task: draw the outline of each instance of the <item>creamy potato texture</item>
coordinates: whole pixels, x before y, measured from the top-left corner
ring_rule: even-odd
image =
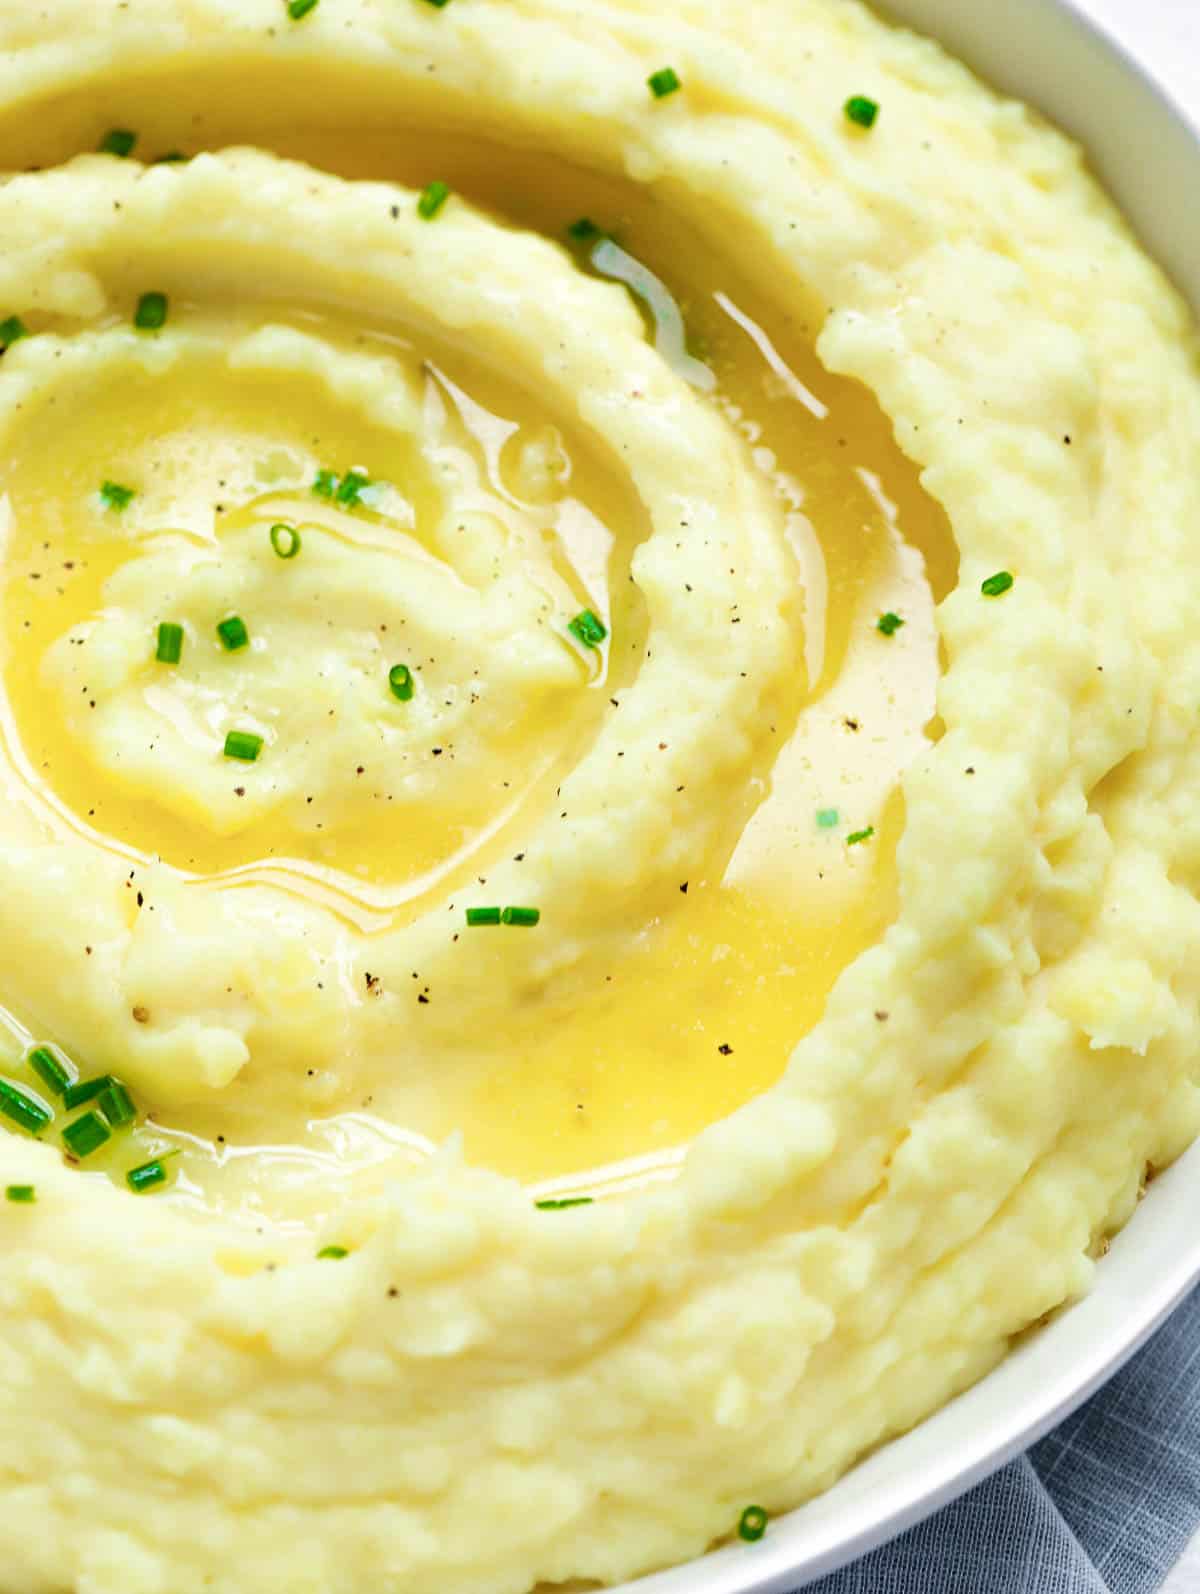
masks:
[[[1198,603],[1193,591],[1200,397],[1192,323],[1061,136],[919,40],[840,0],[779,0],[747,30],[730,7],[495,0],[323,0],[300,16],[275,0],[96,7],[64,0],[48,15],[0,17],[0,536],[0,1004],[0,1351],[0,1505],[15,1524],[0,1573],[4,1593],[523,1594],[541,1581],[617,1580],[692,1556],[733,1533],[743,1507],[789,1508],[990,1369],[1021,1330],[1084,1290],[1104,1238],[1196,1131]]]

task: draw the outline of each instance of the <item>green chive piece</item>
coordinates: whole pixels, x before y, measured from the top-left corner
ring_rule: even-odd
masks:
[[[649,87],[655,98],[661,99],[679,90],[682,86],[681,81],[674,69],[670,67],[664,67],[651,74],[647,81]]]
[[[880,615],[875,628],[886,637],[892,637],[906,622],[898,615],[890,611]]]
[[[53,1115],[33,1094],[0,1079],[0,1113],[33,1134],[38,1134],[51,1122]]]
[[[187,163],[191,157],[182,151],[173,150],[163,153],[151,163],[155,165]]]
[[[318,473],[312,487],[312,492],[317,496],[329,499],[333,499],[338,488],[338,478],[333,471],[322,469]]]
[[[390,669],[389,676],[389,684],[391,692],[396,699],[403,702],[411,701],[414,695],[415,686],[412,671],[407,665],[397,664]]]
[[[179,623],[165,622],[159,625],[156,654],[156,661],[163,663],[173,665],[180,663],[184,637],[183,627]]]
[[[507,907],[503,910],[501,922],[506,926],[529,927],[535,927],[540,923],[541,913],[538,908],[518,907]]]
[[[224,748],[224,757],[252,763],[257,761],[264,745],[263,738],[253,733],[234,731],[230,731],[227,736]]]
[[[839,810],[832,808],[818,810],[816,817],[817,825],[823,829],[831,829],[836,827],[839,822]]]
[[[249,635],[247,627],[241,617],[235,615],[227,618],[217,625],[216,630],[227,652],[237,651],[247,646],[249,642]]]
[[[299,554],[302,544],[301,536],[298,530],[284,523],[277,523],[271,527],[269,535],[272,549],[280,559],[291,560]]]
[[[867,841],[874,836],[874,827],[869,827],[852,833],[846,838],[846,846],[852,846],[857,845]]]
[[[89,1111],[64,1128],[62,1132],[63,1141],[69,1151],[80,1160],[84,1160],[111,1139],[111,1130],[97,1111]]]
[[[318,1260],[330,1259],[341,1260],[349,1256],[349,1250],[339,1245],[328,1245],[320,1250],[317,1254]]]
[[[602,621],[589,609],[585,609],[569,623],[568,629],[584,647],[596,648],[608,637],[608,630]]]
[[[168,1175],[163,1161],[155,1160],[130,1170],[126,1174],[126,1181],[133,1193],[142,1193],[166,1182]]]
[[[444,8],[445,5],[449,3],[449,0],[427,0],[428,3],[438,8]]]
[[[0,322],[0,352],[4,351],[14,343],[30,336],[29,332],[23,321],[17,316],[12,316]]]
[[[123,158],[130,156],[135,148],[138,138],[137,133],[129,129],[114,128],[107,133],[99,146],[99,152]]]
[[[763,1538],[768,1524],[768,1514],[763,1508],[756,1506],[749,1506],[742,1513],[738,1526],[738,1535],[744,1542],[757,1542]]]
[[[869,129],[874,125],[879,113],[879,105],[868,97],[857,95],[849,98],[844,104],[844,114],[849,121],[865,129]]]
[[[417,212],[422,219],[431,220],[438,214],[450,196],[451,190],[448,184],[440,179],[429,183],[423,190],[418,199]]]
[[[98,1109],[113,1130],[122,1129],[135,1122],[137,1117],[137,1111],[127,1089],[118,1080],[114,1082],[102,1093],[97,1102]]]
[[[136,495],[135,490],[126,486],[110,481],[104,481],[99,490],[99,495],[105,507],[110,510],[120,512],[127,508]]]
[[[116,1082],[111,1074],[97,1074],[95,1079],[83,1079],[74,1086],[68,1086],[62,1093],[62,1103],[69,1112],[77,1106],[83,1106],[84,1101],[94,1101],[98,1095],[104,1095],[105,1090]]]
[[[1001,571],[984,580],[981,585],[981,591],[985,596],[998,597],[1008,592],[1014,584],[1014,577],[1008,571]]]
[[[77,1078],[77,1072],[67,1058],[55,1048],[48,1045],[41,1045],[30,1051],[26,1059],[28,1065],[55,1095],[62,1096]]]
[[[69,1110],[93,1100],[100,1096],[116,1082],[110,1075],[96,1077],[68,1086],[63,1095],[63,1104],[65,1109]]]
[[[289,17],[294,21],[299,21],[318,6],[319,0],[288,0],[287,9]]]
[[[499,926],[502,921],[502,913],[500,907],[483,907],[479,908],[467,908],[466,913],[466,920],[468,927],[480,927]]]
[[[370,478],[364,474],[353,470],[346,474],[337,488],[335,497],[338,503],[352,508],[359,506],[361,491],[370,486]]]
[[[15,1204],[32,1204],[36,1202],[36,1188],[31,1185],[9,1185],[6,1190],[6,1200]]]
[[[165,294],[158,292],[151,292],[142,295],[135,310],[134,325],[138,330],[149,331],[159,331],[166,323],[168,316],[168,300]]]
[[[578,219],[566,228],[568,237],[578,242],[586,242],[591,241],[601,236],[601,228],[587,216]]]
[[[593,1204],[594,1198],[588,1197],[575,1197],[540,1200],[535,1202],[535,1206],[538,1210],[549,1211],[555,1211]]]

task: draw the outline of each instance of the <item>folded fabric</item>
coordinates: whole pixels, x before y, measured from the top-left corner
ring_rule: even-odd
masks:
[[[924,1523],[842,1571],[806,1586],[805,1594],[1152,1594],[1163,1582],[1200,1523],[1200,1289],[1187,1298],[1149,1343],[1091,1400],[1030,1451]]]

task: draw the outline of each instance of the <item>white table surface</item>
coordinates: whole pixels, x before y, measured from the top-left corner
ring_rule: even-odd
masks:
[[[1200,119],[1200,0],[1075,0],[1079,9],[1089,14],[1136,56],[1168,89]],[[1200,1537],[1198,1533],[1166,1585],[1162,1594],[1200,1594]],[[995,0],[972,0],[979,4],[995,3]]]

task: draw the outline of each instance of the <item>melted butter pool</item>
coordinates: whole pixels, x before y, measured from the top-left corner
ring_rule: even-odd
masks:
[[[316,1217],[348,1190],[375,1189],[396,1166],[459,1134],[467,1158],[520,1178],[540,1193],[617,1190],[671,1176],[690,1138],[779,1079],[795,1042],[817,1021],[838,973],[883,931],[896,913],[895,845],[904,822],[898,780],[929,734],[940,667],[933,607],[954,583],[957,558],[950,530],[866,389],[823,371],[812,350],[820,307],[780,308],[730,270],[662,200],[568,165],[446,132],[437,139],[438,177],[503,216],[565,242],[568,224],[585,215],[666,288],[686,327],[686,354],[713,374],[712,393],[784,506],[804,599],[806,676],[776,708],[777,749],[744,806],[750,811],[709,875],[680,881],[675,910],[665,916],[630,898],[628,950],[620,960],[564,982],[515,1015],[509,1033],[466,1038],[473,1064],[437,1083],[437,1058],[405,1055],[405,1083],[317,1118],[265,1121],[243,1108],[154,1120],[136,1132],[141,1150],[179,1149],[175,1198],[258,1216]],[[553,742],[551,761],[513,760],[510,796],[448,825],[435,807],[400,834],[386,816],[327,835],[270,821],[224,835],[124,793],[73,748],[37,667],[49,642],[103,606],[103,585],[130,554],[129,535],[158,534],[166,511],[142,504],[117,535],[80,508],[101,480],[136,472],[161,479],[171,529],[208,546],[267,515],[307,522],[316,512],[298,488],[314,465],[374,465],[389,443],[336,407],[300,413],[285,387],[232,390],[225,373],[200,373],[186,389],[130,391],[73,419],[66,448],[61,425],[29,430],[27,452],[3,467],[10,522],[5,598],[9,774],[48,825],[82,826],[141,866],[158,856],[202,889],[245,870],[333,908],[370,931],[518,844],[520,831],[593,732],[610,676],[582,682],[566,730],[557,714],[530,730],[530,746]],[[263,127],[252,96],[232,92],[220,122],[178,117],[164,85],[130,85],[122,109],[165,148],[254,140],[341,173],[425,183],[428,142],[359,130],[297,135]],[[556,489],[555,569],[569,591],[615,617],[614,635],[639,624],[627,564],[643,527],[622,483],[566,437],[570,491]],[[535,400],[441,350],[437,386],[490,493],[512,495],[513,437],[546,438]],[[400,478],[397,497],[371,518],[372,535],[423,540],[431,509],[419,476],[387,465],[379,474]],[[388,340],[394,333],[325,316],[323,331],[338,340]],[[260,473],[281,459],[296,478],[272,497]],[[632,671],[616,649],[603,667],[618,681]],[[132,1158],[120,1150],[94,1164],[121,1170]],[[888,637],[876,625],[890,611],[905,623]],[[63,129],[82,113],[64,105]]]
[[[383,928],[401,908],[413,913],[492,854],[511,828],[545,806],[607,711],[607,694],[629,680],[646,625],[626,567],[645,517],[622,483],[536,417],[509,419],[488,406],[505,403],[481,369],[447,371],[422,364],[396,339],[309,316],[302,326],[334,352],[375,351],[411,364],[425,419],[437,434],[421,448],[350,413],[314,385],[271,372],[232,372],[222,360],[190,356],[165,379],[154,370],[32,409],[5,474],[9,522],[2,606],[7,646],[4,725],[10,772],[37,791],[52,819],[144,866],[157,858],[199,885],[268,882],[312,896],[366,930]],[[190,604],[189,580],[255,550],[264,583],[282,596],[299,590],[319,541],[341,544],[362,561],[391,555],[425,565],[450,591],[470,589],[490,537],[528,586],[544,593],[547,617],[594,607],[623,639],[619,653],[579,661],[561,648],[568,689],[527,708],[519,732],[474,764],[470,780],[442,780],[424,796],[412,794],[414,764],[456,757],[454,744],[432,751],[465,684],[439,682],[439,662],[413,641],[408,614],[393,612],[367,580],[346,609],[316,590],[307,638],[314,652],[353,642],[382,682],[394,661],[410,664],[421,695],[455,694],[432,706],[430,733],[417,747],[348,744],[336,784],[323,769],[293,799],[272,803],[267,769],[220,764],[222,786],[205,802],[185,763],[196,750],[208,765],[234,723],[271,735],[254,680],[226,706],[215,687],[265,643],[254,598]],[[177,738],[102,757],[88,717],[103,714],[104,645],[78,656],[113,613],[119,574],[148,559],[160,561],[159,592],[145,618],[145,663],[136,686],[148,718],[174,723]],[[233,337],[258,324],[287,325],[273,308],[229,312],[177,305],[177,318]],[[365,503],[350,509],[311,490],[320,471],[361,467],[371,480]],[[178,669],[152,663],[157,622],[192,619]],[[471,484],[468,512],[449,525],[437,477],[442,467]],[[225,654],[214,625],[241,606],[251,629],[251,645],[241,654]],[[279,523],[299,532],[302,554],[283,562],[270,553],[270,531]],[[107,482],[138,484],[130,504],[115,510],[98,491]],[[397,735],[414,716],[381,694],[381,718]],[[339,724],[320,722],[311,729],[332,747]],[[192,680],[201,657],[210,671],[198,688]],[[299,673],[288,689],[301,694],[309,683]]]

